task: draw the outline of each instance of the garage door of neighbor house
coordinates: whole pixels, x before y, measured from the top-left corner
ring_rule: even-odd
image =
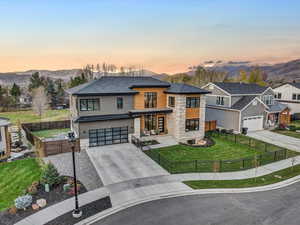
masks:
[[[248,131],[252,131],[261,130],[263,129],[263,116],[256,116],[254,117],[245,117],[243,121],[243,127],[247,127],[248,129]]]
[[[94,129],[89,130],[89,145],[92,146],[99,146],[115,144],[122,143],[127,143],[128,141],[128,127],[116,127],[112,128],[108,128]]]

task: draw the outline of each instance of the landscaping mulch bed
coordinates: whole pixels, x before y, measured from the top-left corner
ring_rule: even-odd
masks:
[[[64,191],[63,188],[64,182],[61,183],[61,184],[56,187],[51,189],[50,192],[45,192],[44,187],[45,186],[39,185],[38,191],[35,195],[31,196],[33,197],[33,203],[35,203],[37,199],[41,199],[42,198],[47,200],[47,205],[43,209],[48,207],[52,205],[67,199],[73,197],[73,195],[71,195]],[[21,220],[33,214],[38,211],[34,211],[31,207],[28,207],[27,210],[18,210],[16,214],[11,214],[7,211],[9,210],[1,211],[0,212],[0,225],[12,225]],[[79,182],[81,185],[79,192],[81,194],[87,192],[87,189]],[[66,179],[69,177],[65,177]]]
[[[112,207],[112,205],[109,197],[105,197],[105,198],[100,199],[85,205],[79,208],[82,210],[82,216],[79,218],[73,218],[72,213],[72,211],[68,211],[70,212],[64,214],[45,224],[46,225],[69,225],[77,223],[82,220],[87,218],[100,212]]]

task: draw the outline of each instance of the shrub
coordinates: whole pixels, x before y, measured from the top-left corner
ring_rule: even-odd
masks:
[[[286,129],[286,125],[284,124],[279,124],[278,129],[281,130],[285,130]]]
[[[17,210],[16,206],[12,206],[12,207],[8,209],[8,212],[12,215],[16,214],[18,209]]]
[[[16,199],[15,200],[15,207],[18,209],[24,209],[24,210],[29,206],[31,205],[32,201],[32,196],[30,195],[24,195],[22,196],[21,196]]]
[[[293,125],[291,125],[288,127],[290,131],[296,131],[298,128],[295,126]]]
[[[62,182],[62,178],[59,174],[57,170],[53,164],[51,163],[49,163],[45,165],[42,171],[41,179],[41,183],[44,184],[49,184],[51,186],[59,184]]]
[[[27,190],[30,195],[34,195],[37,194],[38,190],[37,186],[36,186],[32,184],[33,185],[29,186],[28,190]]]

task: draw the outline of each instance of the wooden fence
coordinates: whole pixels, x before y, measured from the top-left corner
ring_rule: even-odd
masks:
[[[72,150],[72,145],[74,145],[75,149],[75,151],[80,151],[80,142],[78,138],[74,143],[70,143],[67,139],[42,139],[36,136],[32,133],[34,131],[54,129],[57,129],[70,128],[70,122],[71,121],[68,120],[64,121],[43,122],[37,123],[26,123],[22,124],[22,128],[24,131],[27,139],[31,144],[35,146],[36,151],[39,157],[46,157],[52,155],[69,152],[73,151]]]
[[[212,131],[216,130],[217,122],[218,121],[214,120],[212,121],[205,121],[205,131]]]

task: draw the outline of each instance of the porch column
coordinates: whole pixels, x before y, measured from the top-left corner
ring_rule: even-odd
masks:
[[[139,117],[135,118],[134,119],[134,136],[138,137],[138,138],[140,137],[141,129],[141,122]]]

